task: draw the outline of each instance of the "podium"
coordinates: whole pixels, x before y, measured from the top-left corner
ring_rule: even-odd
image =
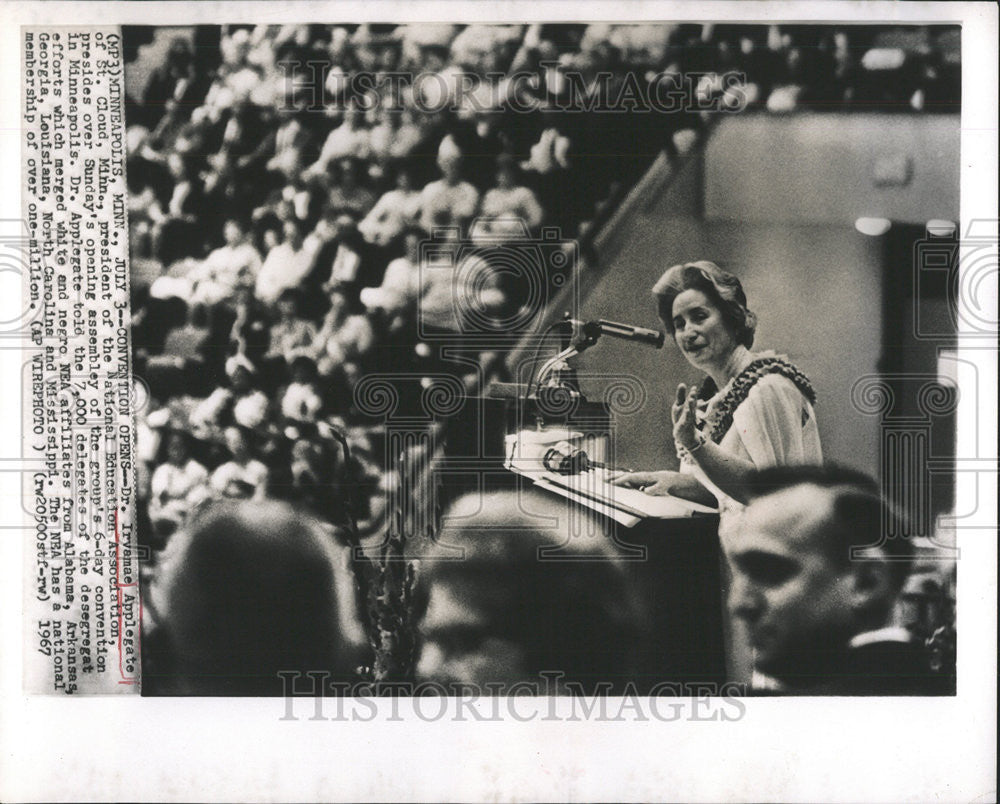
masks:
[[[723,589],[725,570],[718,539],[718,516],[710,508],[674,498],[656,498],[639,491],[607,486],[605,464],[580,473],[562,475],[545,467],[544,454],[568,434],[587,447],[597,464],[614,456],[614,405],[612,401],[589,402],[583,399],[524,399],[524,386],[496,383],[481,396],[472,398],[449,424],[446,460],[460,476],[463,467],[475,481],[448,485],[452,493],[505,488],[536,489],[564,500],[568,517],[585,517],[616,546],[633,588],[649,618],[649,627],[642,644],[638,686],[641,694],[667,682],[680,694],[710,694],[709,688],[697,688],[698,683],[719,685],[726,681],[725,630]],[[511,452],[511,436],[525,431],[551,433],[551,442],[539,438],[540,449]]]

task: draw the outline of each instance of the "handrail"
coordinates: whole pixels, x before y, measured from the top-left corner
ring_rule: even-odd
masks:
[[[714,117],[708,119],[698,133],[695,143],[682,154],[669,155],[666,148],[660,151],[636,183],[629,188],[622,187],[609,198],[578,243],[578,251],[584,266],[575,266],[573,277],[539,315],[531,332],[527,333],[507,354],[506,362],[509,369],[514,372],[521,357],[536,347],[539,335],[561,315],[574,294],[582,295],[596,284],[602,272],[597,266],[596,251],[610,241],[620,220],[635,208],[639,202],[657,183],[660,170],[666,164],[670,169],[665,179],[660,181],[659,190],[664,192],[676,181],[689,161],[700,156],[718,120]]]

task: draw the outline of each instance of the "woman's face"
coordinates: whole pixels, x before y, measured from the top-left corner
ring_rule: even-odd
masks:
[[[724,364],[738,344],[734,335],[724,320],[720,311],[702,291],[690,289],[682,292],[675,298],[672,309],[672,321],[675,342],[689,362],[696,367],[706,370],[711,366]]]

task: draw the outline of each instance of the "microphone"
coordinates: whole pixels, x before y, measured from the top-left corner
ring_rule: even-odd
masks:
[[[590,338],[595,339],[600,335],[605,335],[652,346],[657,349],[662,348],[665,338],[664,332],[603,319],[582,324],[581,328],[584,334]]]

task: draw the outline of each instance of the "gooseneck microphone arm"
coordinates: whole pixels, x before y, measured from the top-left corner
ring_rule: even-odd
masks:
[[[665,336],[663,332],[603,319],[587,322],[582,322],[572,319],[567,316],[563,321],[579,333],[570,345],[544,363],[537,376],[536,387],[541,387],[555,367],[566,360],[581,353],[595,344],[601,335],[632,341],[659,349],[663,346]]]
[[[583,326],[591,326],[596,322],[601,334],[649,345],[657,349],[662,348],[665,340],[664,332],[607,320],[601,319]]]

